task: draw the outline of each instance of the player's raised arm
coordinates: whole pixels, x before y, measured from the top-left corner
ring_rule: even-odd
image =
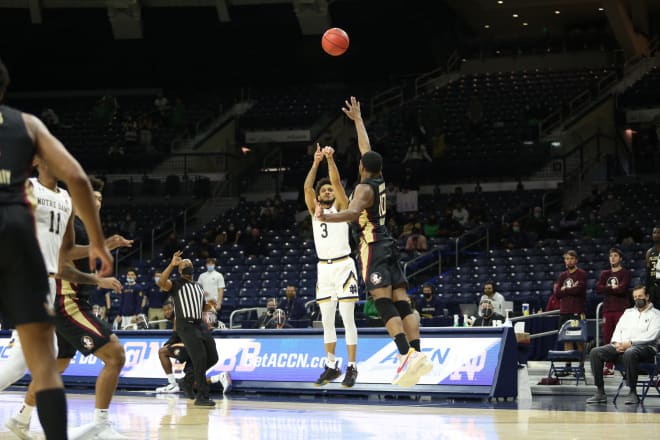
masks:
[[[345,101],[346,107],[343,107],[342,110],[348,118],[354,121],[358,140],[358,145],[361,155],[362,155],[366,152],[371,150],[369,138],[362,117],[360,103],[355,97],[351,96],[350,99]]]
[[[314,156],[312,165],[305,180],[304,185],[305,200],[308,210],[311,215],[314,215],[316,199],[316,193],[314,189],[314,184],[319,165],[323,159],[324,156],[322,152],[319,144],[317,142],[317,147]]]
[[[357,220],[363,210],[370,207],[373,203],[374,195],[372,188],[368,185],[364,184],[359,184],[356,188],[352,199],[346,210],[336,213],[324,213],[320,204],[317,203],[315,215],[320,221],[332,223],[343,222],[351,222]]]
[[[328,172],[330,181],[333,188],[335,199],[335,205],[338,211],[345,210],[348,206],[348,199],[341,183],[340,175],[336,164],[334,160],[334,148],[327,146],[322,150],[328,164]]]
[[[104,243],[104,238],[89,179],[80,165],[59,141],[53,136],[39,119],[31,115],[23,114],[23,118],[30,136],[36,145],[37,153],[46,163],[54,176],[66,183],[70,194],[90,237],[90,246],[89,250],[90,268],[94,269],[98,258],[101,262],[100,274],[103,276],[112,273],[112,257]]]

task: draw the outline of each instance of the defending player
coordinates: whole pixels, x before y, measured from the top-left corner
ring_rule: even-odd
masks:
[[[360,232],[360,259],[362,275],[368,291],[374,299],[375,305],[390,335],[394,340],[400,355],[400,363],[392,383],[404,387],[416,385],[421,376],[430,372],[433,365],[420,350],[419,324],[412,313],[406,290],[407,280],[401,266],[396,242],[391,236],[385,225],[386,221],[386,199],[385,184],[382,174],[382,156],[371,150],[367,133],[361,115],[359,102],[352,96],[350,102],[346,101],[346,108],[342,109],[348,117],[355,122],[359,148],[362,155],[359,165],[360,183],[356,187],[347,209],[337,213],[326,213],[318,202],[316,208],[316,216],[320,221],[333,223],[358,221]]]

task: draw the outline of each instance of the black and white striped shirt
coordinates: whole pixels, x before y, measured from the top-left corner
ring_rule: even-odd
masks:
[[[205,294],[203,289],[199,284],[181,279],[177,280],[172,280],[172,288],[170,292],[175,304],[175,315],[177,322],[184,321],[198,321],[202,319],[202,313],[205,302]]]

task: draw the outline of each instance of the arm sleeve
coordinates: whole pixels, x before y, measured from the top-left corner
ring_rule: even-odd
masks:
[[[614,289],[612,289],[612,293],[618,296],[627,297],[629,293],[630,281],[631,279],[629,270],[625,270],[621,277],[619,285]]]
[[[599,294],[603,295],[607,293],[606,278],[606,271],[602,271],[597,282],[595,286],[595,291]]]

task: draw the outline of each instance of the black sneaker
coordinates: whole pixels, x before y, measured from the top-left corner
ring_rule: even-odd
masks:
[[[341,375],[341,371],[337,368],[330,368],[326,365],[324,371],[314,384],[317,386],[323,386],[336,379]]]
[[[208,398],[203,397],[199,397],[195,399],[194,404],[196,406],[210,407],[214,407],[216,405],[214,401]]]
[[[180,388],[183,392],[186,398],[191,399],[195,399],[195,394],[193,388],[193,379],[192,377],[184,376],[180,383]]]
[[[342,382],[342,386],[345,387],[349,388],[354,386],[358,373],[357,368],[353,366],[349,365],[346,370],[345,376]]]

